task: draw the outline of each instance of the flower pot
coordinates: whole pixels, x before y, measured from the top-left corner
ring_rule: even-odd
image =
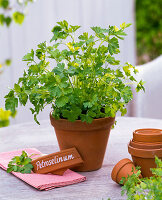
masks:
[[[140,142],[136,142],[133,140],[131,140],[129,144],[131,144],[129,145],[135,148],[142,149],[157,149],[162,148],[162,143],[148,143]]]
[[[133,163],[130,159],[126,158],[121,160],[114,166],[114,167],[112,171],[111,176],[112,180],[119,184],[120,184],[120,182],[123,176],[124,177],[127,179],[128,175],[132,175],[133,174],[132,169],[133,167],[135,173],[136,171],[135,167]]]
[[[140,166],[141,168],[141,172],[143,177],[151,177],[153,175],[150,169],[152,168],[156,168],[155,159],[155,155],[159,157],[158,158],[162,159],[162,148],[156,149],[140,149],[133,147],[129,144],[128,147],[128,152],[131,154],[133,162],[135,166]]]
[[[106,118],[94,119],[92,123],[90,124],[85,123],[80,120],[74,121],[76,122],[71,122],[65,119],[61,119],[57,120],[53,118],[51,114],[50,113],[50,118],[52,126],[54,127],[58,142],[61,151],[62,150],[67,149],[73,147],[75,147],[78,151],[82,158],[84,162],[83,166],[81,166],[74,169],[77,171],[90,171],[99,169],[102,165],[104,156],[111,127],[114,123],[115,118]]]
[[[160,129],[138,129],[134,131],[133,134],[133,141],[139,142],[152,143],[162,143],[162,130]]]

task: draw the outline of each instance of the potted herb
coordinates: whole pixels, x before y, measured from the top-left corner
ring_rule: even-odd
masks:
[[[122,39],[127,34],[123,31],[131,25],[123,23],[119,29],[115,26],[109,26],[108,28],[92,27],[93,35],[89,35],[86,31],[77,37],[76,32],[81,26],[75,26],[69,25],[65,20],[57,23],[52,31],[53,35],[50,46],[45,42],[39,44],[37,49],[30,52],[23,57],[23,61],[27,61],[28,69],[24,71],[23,75],[6,96],[5,107],[14,113],[19,101],[24,107],[29,100],[34,108],[30,108],[35,120],[38,124],[37,115],[44,109],[46,105],[50,104],[52,108],[50,115],[51,123],[54,126],[58,141],[61,150],[72,147],[76,147],[83,158],[84,162],[83,166],[76,170],[87,171],[99,169],[102,165],[103,160],[108,138],[111,127],[114,123],[116,112],[120,111],[122,115],[126,114],[126,104],[133,98],[130,84],[134,83],[137,84],[137,91],[144,89],[142,80],[138,84],[133,75],[137,73],[136,68],[127,62],[124,66],[120,66],[120,61],[113,56],[120,52],[118,39]]]

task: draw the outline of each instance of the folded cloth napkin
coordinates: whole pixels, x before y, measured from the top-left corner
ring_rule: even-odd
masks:
[[[81,182],[86,180],[86,177],[79,174],[68,169],[64,174],[63,176],[56,175],[50,174],[38,174],[34,173],[28,174],[24,174],[17,172],[11,172],[11,173],[25,182],[39,190],[49,190],[54,188],[59,187],[70,185],[72,184]],[[15,151],[7,152],[0,153],[0,167],[7,171],[8,162],[15,156],[19,156],[21,155],[23,150],[27,152],[29,154],[27,155],[36,154],[42,154],[41,152],[34,148],[26,148],[28,149],[23,149]]]

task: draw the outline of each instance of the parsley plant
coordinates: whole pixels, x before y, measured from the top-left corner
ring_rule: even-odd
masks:
[[[8,165],[7,172],[9,173],[13,171],[15,172],[26,173],[31,173],[32,169],[33,169],[33,165],[31,163],[32,160],[25,151],[22,151],[22,154],[20,156],[16,156],[13,158],[12,159],[9,163]]]
[[[124,177],[121,183],[124,183],[124,186],[122,187],[122,191],[121,193],[123,196],[125,192],[127,196],[127,200],[161,200],[162,198],[162,160],[161,160],[157,157],[155,157],[155,161],[157,166],[157,168],[151,169],[152,173],[155,175],[149,178],[144,178],[140,179],[139,176],[141,173],[141,171],[139,169],[137,173],[134,173],[130,176],[128,176],[126,183]]]
[[[29,100],[33,106],[30,110],[31,110],[35,120],[38,124],[37,115],[44,109],[46,105],[51,104],[53,111],[53,116],[55,119],[64,118],[72,122],[79,119],[83,122],[91,123],[95,118],[115,117],[116,112],[120,111],[123,116],[127,111],[125,106],[133,97],[130,84],[135,83],[137,92],[142,89],[144,90],[143,83],[141,80],[138,84],[134,76],[138,72],[135,67],[128,63],[123,66],[120,65],[120,61],[113,57],[120,52],[119,47],[119,39],[123,40],[126,35],[124,31],[130,24],[121,23],[120,29],[115,26],[110,26],[107,28],[91,27],[93,34],[91,35],[85,32],[77,37],[75,32],[81,27],[69,25],[67,21],[64,20],[57,23],[52,30],[53,36],[48,46],[46,42],[41,43],[35,51],[33,49],[23,57],[23,61],[27,62],[28,69],[24,71],[23,75],[5,97],[6,98],[5,105],[6,109],[15,112],[19,101],[24,107]]]

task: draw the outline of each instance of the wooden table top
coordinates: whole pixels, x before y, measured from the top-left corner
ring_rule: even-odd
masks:
[[[121,197],[120,193],[122,188],[117,184],[111,180],[111,172],[114,165],[121,159],[126,158],[130,158],[127,148],[127,144],[132,137],[133,130],[140,128],[158,128],[162,129],[162,120],[140,118],[118,117],[117,120],[117,124],[113,130],[112,128],[110,135],[104,161],[103,166],[100,170],[89,172],[79,173],[87,176],[87,181],[81,183],[68,186],[60,188],[53,189],[49,191],[39,191],[30,186],[17,178],[11,174],[7,174],[4,170],[0,169],[0,200],[25,200],[23,199],[32,200],[65,200],[63,199],[72,200],[106,200],[109,198],[112,200],[123,200],[127,198],[125,196]],[[0,152],[10,151],[18,149],[35,147],[43,153],[51,153],[59,151],[59,150],[55,134],[53,128],[50,124],[49,120],[44,120],[46,121],[42,121],[40,126],[33,123],[29,123],[19,124],[0,129]]]

